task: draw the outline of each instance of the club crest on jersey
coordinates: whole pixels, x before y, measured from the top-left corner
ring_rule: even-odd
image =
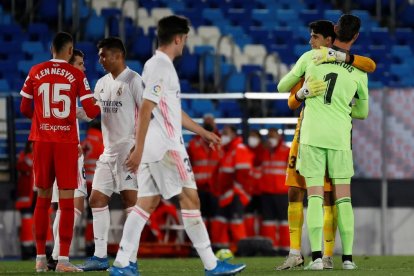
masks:
[[[122,88],[120,87],[116,93],[117,96],[121,96],[122,94]]]
[[[87,78],[84,78],[83,81],[85,89],[86,90],[90,90],[90,88]]]

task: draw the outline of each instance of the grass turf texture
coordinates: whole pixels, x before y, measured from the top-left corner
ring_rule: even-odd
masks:
[[[358,266],[358,270],[354,271],[346,271],[342,270],[340,257],[336,257],[334,270],[330,271],[303,271],[303,269],[287,271],[275,271],[274,268],[283,262],[284,258],[259,257],[251,258],[237,258],[231,261],[233,263],[247,263],[247,268],[240,274],[236,274],[243,276],[251,275],[258,276],[283,274],[292,275],[327,275],[373,275],[377,276],[382,275],[414,275],[414,256],[374,256],[372,257],[354,257],[354,260]],[[143,276],[168,275],[174,276],[175,275],[184,276],[203,275],[203,271],[201,261],[196,258],[189,258],[187,259],[143,259],[139,261],[140,271]],[[35,261],[4,261],[0,260],[0,275],[32,275],[36,274],[34,270]],[[101,275],[107,275],[107,272],[87,272],[86,276]],[[80,263],[84,260],[74,260],[75,265]],[[46,275],[52,273],[56,275],[54,272],[47,272]],[[311,258],[306,258],[307,263]]]

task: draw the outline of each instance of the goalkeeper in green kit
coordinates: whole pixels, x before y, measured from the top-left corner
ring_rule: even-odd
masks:
[[[351,142],[352,118],[365,119],[368,115],[368,99],[367,74],[349,64],[342,62],[336,62],[331,59],[330,54],[336,55],[349,51],[358,36],[360,27],[360,19],[352,15],[346,14],[341,16],[335,28],[336,36],[333,48],[337,51],[327,54],[325,58],[327,62],[317,66],[320,61],[319,52],[312,50],[305,53],[301,56],[294,67],[279,83],[278,91],[288,91],[304,76],[305,82],[301,90],[301,94],[305,100],[304,114],[300,130],[300,144],[297,165],[297,169],[301,175],[305,177],[308,195],[307,224],[312,253],[312,262],[304,269],[323,270],[322,257],[323,210],[323,189],[325,172],[331,178],[334,185],[335,201],[338,212],[338,224],[342,243],[343,255],[343,269],[357,269],[356,264],[352,260],[352,252],[354,233],[354,218],[351,201],[350,180],[354,173]]]

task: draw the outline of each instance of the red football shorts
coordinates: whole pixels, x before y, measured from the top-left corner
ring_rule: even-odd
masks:
[[[34,141],[33,146],[33,161],[34,183],[35,187],[46,189],[51,188],[56,177],[58,189],[74,189],[78,188],[78,145],[70,143],[60,143],[48,142]]]

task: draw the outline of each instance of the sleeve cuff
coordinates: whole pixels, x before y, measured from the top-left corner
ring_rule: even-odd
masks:
[[[20,95],[24,97],[29,99],[33,99],[33,95],[31,95],[23,91],[20,91]]]
[[[89,98],[93,98],[95,96],[92,94],[88,94],[80,97],[80,101],[82,101]]]

